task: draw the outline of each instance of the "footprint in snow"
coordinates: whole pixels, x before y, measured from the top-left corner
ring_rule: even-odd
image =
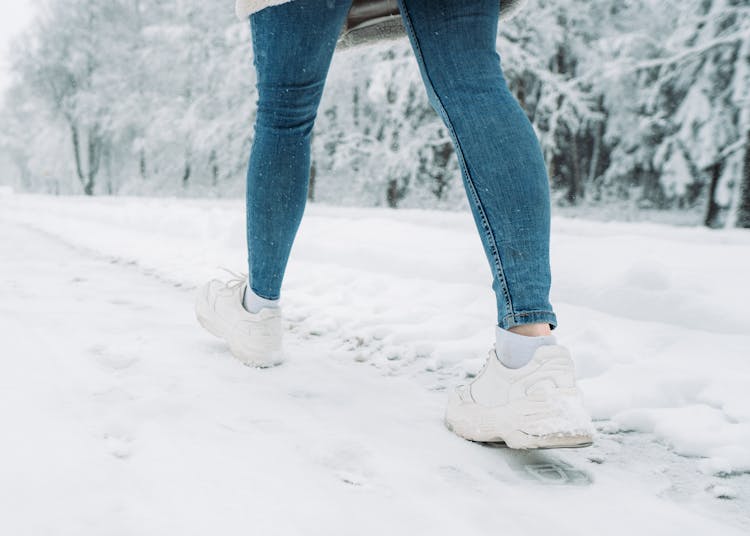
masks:
[[[89,353],[93,355],[95,359],[98,363],[106,368],[114,370],[123,370],[131,367],[140,359],[135,356],[111,352],[105,345],[95,345],[89,348]]]
[[[519,475],[546,485],[568,485],[585,486],[590,485],[593,481],[591,474],[583,469],[579,468],[551,453],[543,450],[530,450],[526,451],[509,449],[503,444],[488,443],[484,446],[503,450],[503,456],[509,467]]]
[[[333,451],[321,460],[324,466],[332,470],[333,474],[338,480],[347,485],[357,487],[367,487],[374,474],[370,467],[367,458],[370,458],[363,445],[351,445],[343,446]]]
[[[116,458],[122,460],[128,460],[133,454],[133,439],[130,435],[114,432],[110,432],[103,435],[103,439],[105,442],[106,448],[111,455]]]
[[[450,486],[457,485],[477,491],[481,491],[483,488],[479,480],[475,477],[459,467],[452,465],[444,465],[439,467],[439,474]]]

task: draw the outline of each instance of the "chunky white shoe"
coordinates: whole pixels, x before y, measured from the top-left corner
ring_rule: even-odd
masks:
[[[526,449],[589,446],[593,441],[594,432],[590,417],[583,404],[582,395],[576,385],[574,364],[566,347],[558,345],[545,345],[537,349],[532,360],[524,367],[517,369],[506,368],[499,360],[494,349],[490,350],[488,358],[482,371],[468,384],[457,387],[451,394],[445,415],[445,422],[448,428],[463,438],[480,442],[505,442],[508,447],[516,449]]]
[[[195,309],[197,320],[209,332],[227,342],[231,353],[244,364],[257,367],[267,367],[279,364],[283,361],[282,334],[282,317],[280,308],[264,308],[257,313],[250,313],[243,306],[242,302],[246,285],[246,278],[240,275],[226,283],[214,278],[199,289],[196,298]]]

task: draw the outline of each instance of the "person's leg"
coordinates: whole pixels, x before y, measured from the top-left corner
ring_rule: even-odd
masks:
[[[550,200],[548,177],[538,139],[525,113],[507,86],[496,49],[499,5],[497,0],[398,0],[404,22],[432,105],[444,121],[453,140],[470,204],[493,273],[493,288],[497,297],[498,325],[501,329],[520,332],[524,335],[547,335],[558,323],[549,300],[551,278],[549,258]]]
[[[294,239],[303,215],[307,197],[310,168],[310,136],[337,39],[352,0],[295,0],[288,3],[265,8],[251,15],[250,20],[258,94],[255,132],[247,177],[247,238],[250,287],[257,296],[271,300],[279,298],[282,281]]]
[[[556,317],[549,302],[550,273],[549,258],[550,201],[548,179],[538,141],[532,127],[504,80],[495,46],[499,7],[497,0],[398,0],[431,102],[444,121],[454,141],[470,203],[493,273],[493,287],[497,297],[498,319],[496,343],[481,371],[466,385],[459,385],[450,393],[444,423],[459,436],[475,441],[504,442],[511,448],[581,447],[592,443],[594,431],[576,382],[574,364],[568,350],[542,331],[556,328]],[[525,335],[509,331],[530,330]]]

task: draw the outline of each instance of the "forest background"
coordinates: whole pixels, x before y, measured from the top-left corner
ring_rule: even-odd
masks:
[[[650,219],[713,227],[750,227],[750,0],[530,0],[518,17],[500,23],[497,44],[505,77],[539,134],[549,172],[556,212],[608,219]],[[11,75],[0,104],[0,183],[17,191],[63,194],[203,197],[242,197],[257,97],[249,25],[234,18],[231,2],[140,0],[49,0],[37,3],[33,21],[12,43],[9,61]],[[449,133],[429,104],[411,48],[406,38],[335,53],[314,131],[310,200],[331,204],[464,210],[468,207]]]

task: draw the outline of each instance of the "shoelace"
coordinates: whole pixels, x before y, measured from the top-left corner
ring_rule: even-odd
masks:
[[[234,277],[225,283],[228,288],[235,289],[240,286],[245,284],[247,280],[248,274],[238,273],[230,269],[223,266],[218,266],[218,268],[224,270]]]
[[[497,358],[496,354],[495,353],[495,346],[494,343],[492,347],[489,351],[488,354],[487,359],[485,359],[484,363],[480,370],[472,379],[472,380],[482,375],[487,367],[488,367],[490,360],[490,359]]]

